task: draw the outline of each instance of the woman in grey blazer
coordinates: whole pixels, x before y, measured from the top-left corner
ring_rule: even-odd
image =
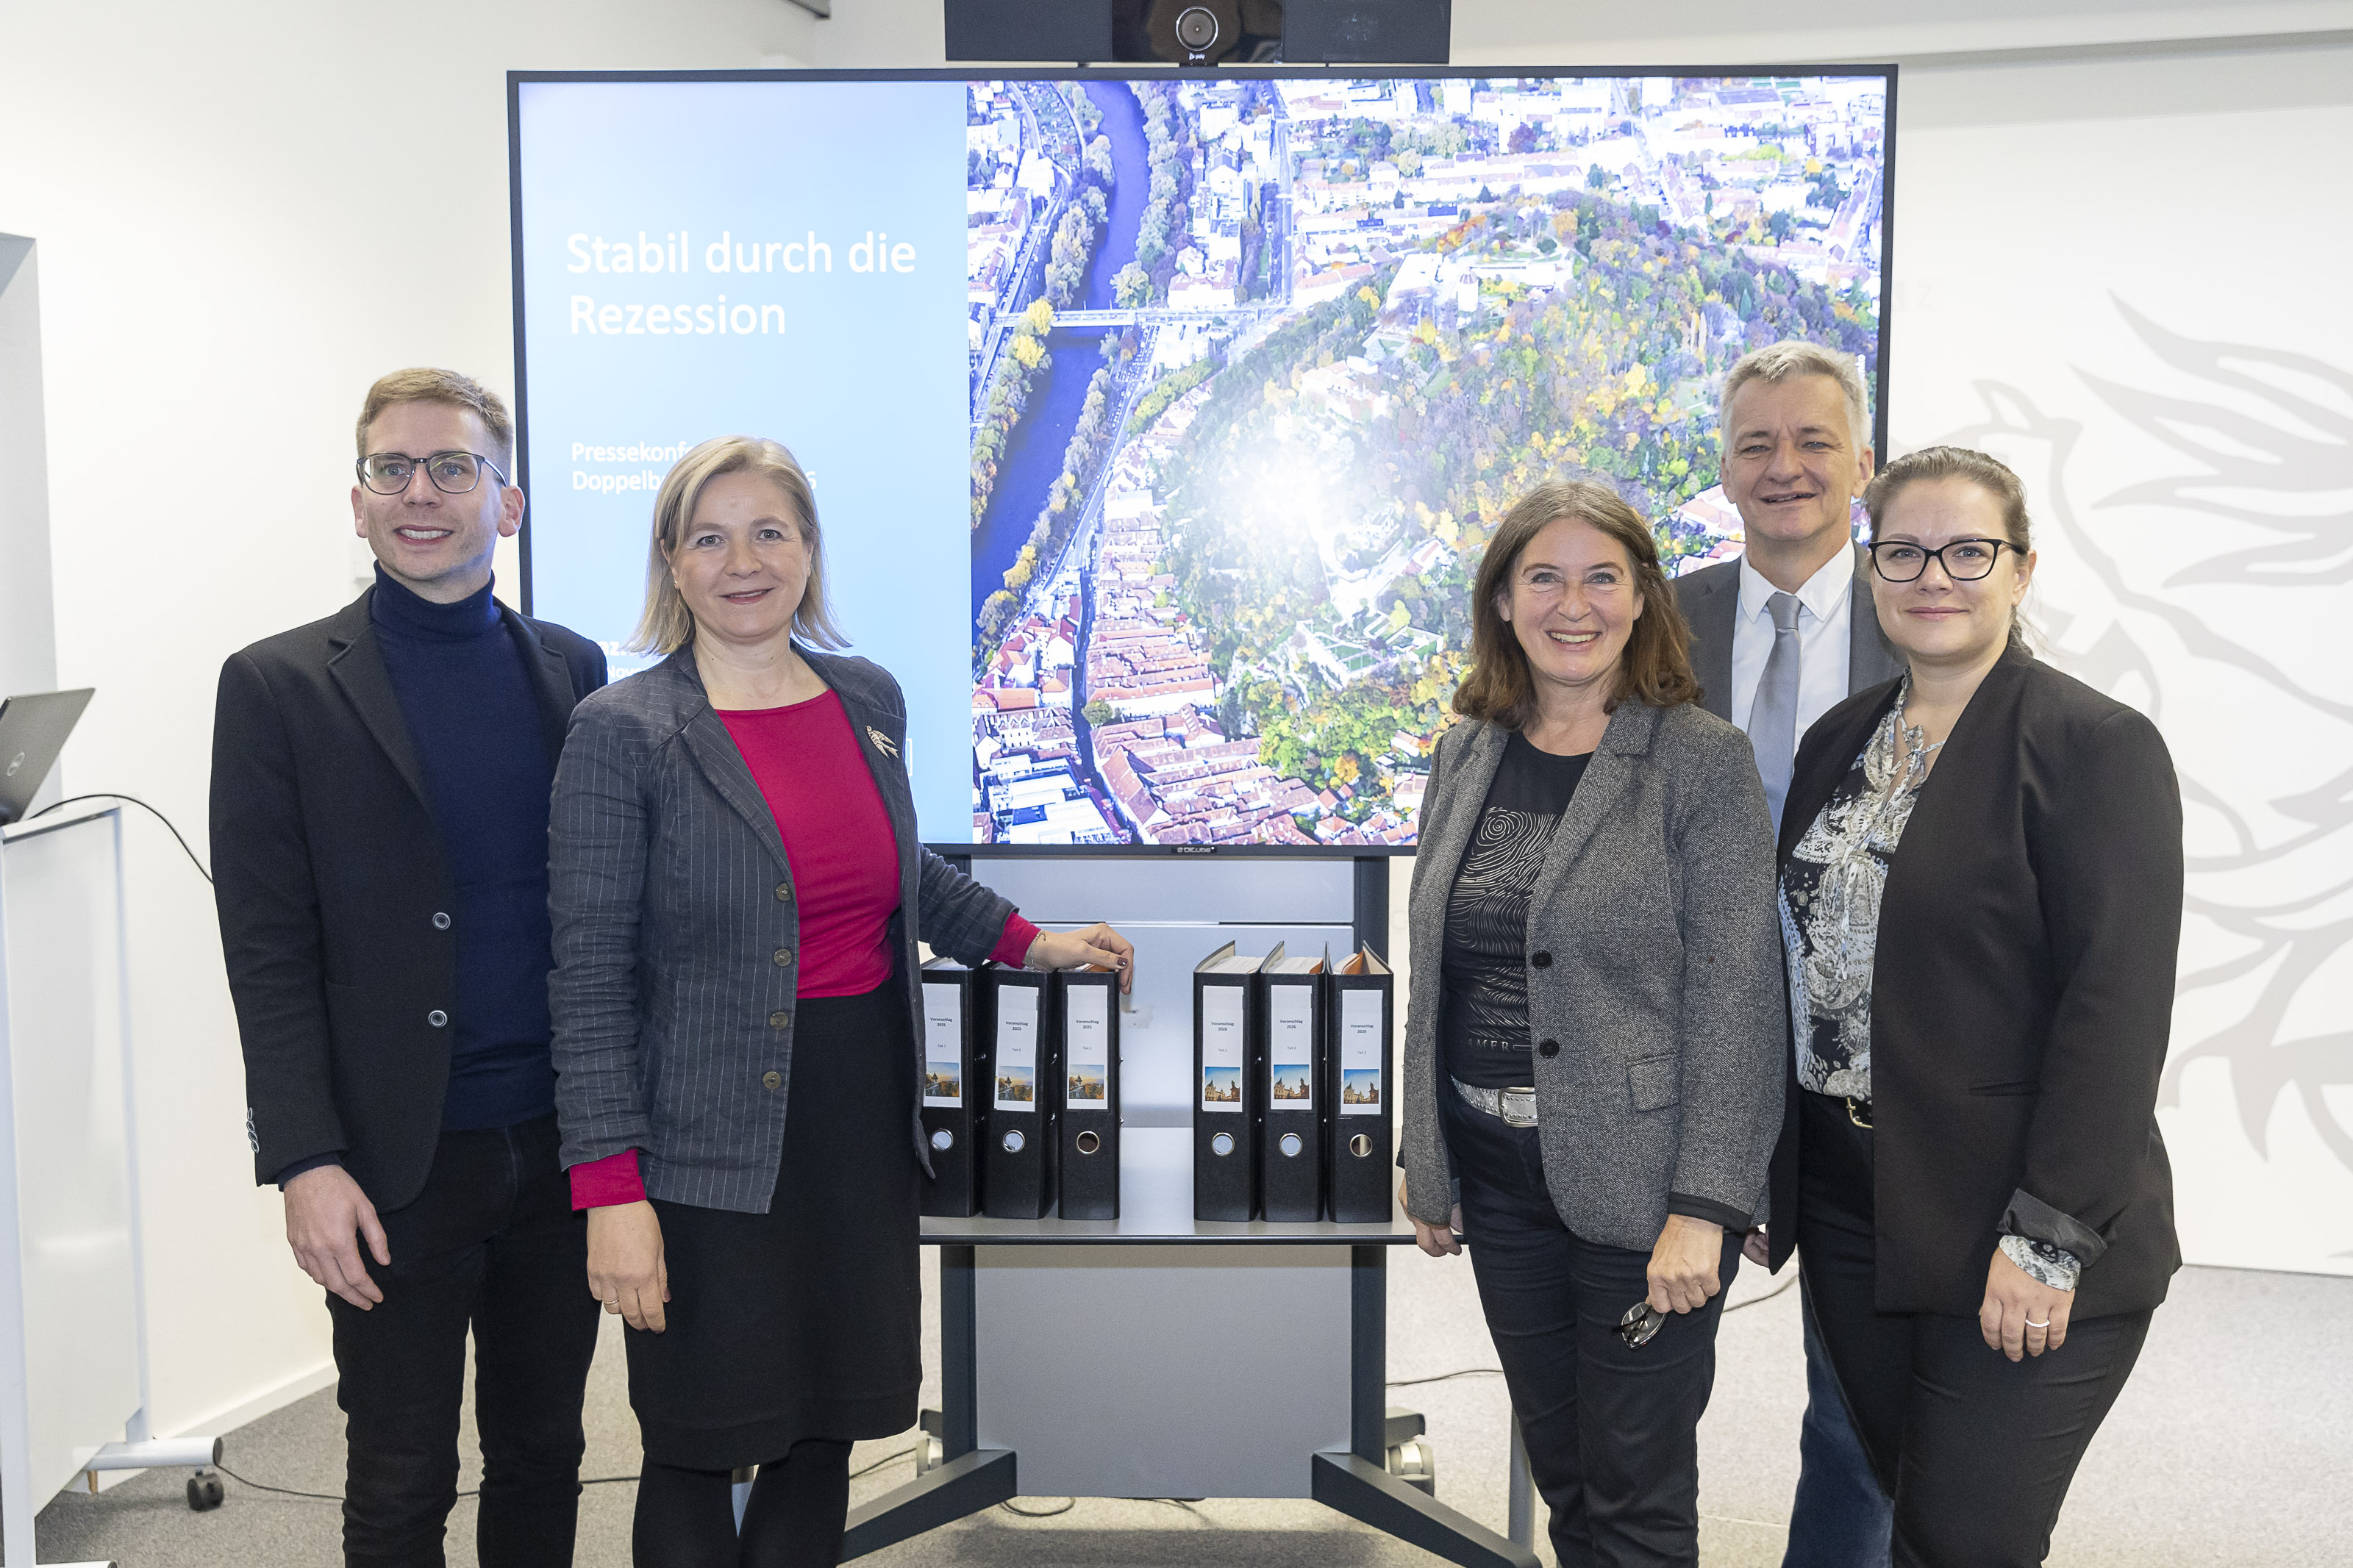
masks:
[[[808,480],[785,447],[746,437],[701,444],[668,475],[656,505],[640,647],[670,657],[575,709],[554,784],[550,882],[557,966],[550,984],[563,1160],[588,1220],[588,1289],[626,1321],[630,1388],[645,1450],[635,1521],[637,1564],[832,1564],[839,1552],[851,1443],[913,1425],[920,1374],[917,1248],[921,1142],[917,941],[971,963],[1127,968],[1133,949],[1107,927],[1048,934],[921,847],[904,761],[905,710],[892,678],[868,661],[816,651],[841,646],[826,605],[821,544]],[[731,1506],[730,1471],[760,1467],[739,1534]]]
[[[1710,1393],[1720,1300],[1759,1208],[1782,1108],[1782,1000],[1769,820],[1749,743],[1738,730],[1696,707],[1685,629],[1647,525],[1605,485],[1567,481],[1541,486],[1509,512],[1489,545],[1475,584],[1473,668],[1453,702],[1462,718],[1436,748],[1409,907],[1413,977],[1404,1050],[1403,1198],[1426,1253],[1453,1253],[1462,1233],[1563,1567],[1696,1563],[1696,1426]]]

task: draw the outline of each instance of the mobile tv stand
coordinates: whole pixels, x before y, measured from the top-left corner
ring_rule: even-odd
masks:
[[[1466,1568],[1537,1568],[1535,1554],[1443,1504],[1387,1468],[1388,1449],[1421,1428],[1419,1416],[1386,1407],[1387,1248],[1413,1241],[1412,1226],[1394,1205],[1386,1225],[1195,1222],[1191,1214],[1191,964],[1228,939],[1261,952],[1279,941],[1341,951],[1359,937],[1387,951],[1387,858],[988,858],[984,851],[968,868],[1045,925],[1111,921],[1138,947],[1134,1009],[1123,1014],[1122,1217],[1097,1221],[924,1218],[921,1240],[941,1247],[940,1462],[912,1482],[850,1511],[842,1555],[848,1562],[1018,1496],[1308,1498]]]

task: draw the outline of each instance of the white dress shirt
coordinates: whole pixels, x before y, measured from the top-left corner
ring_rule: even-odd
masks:
[[[1848,696],[1852,658],[1851,600],[1855,568],[1853,549],[1842,547],[1799,589],[1799,679],[1796,727],[1799,741],[1821,715]],[[1739,571],[1739,588],[1732,646],[1730,711],[1733,723],[1746,731],[1775,636],[1767,601],[1778,590],[1742,556]]]

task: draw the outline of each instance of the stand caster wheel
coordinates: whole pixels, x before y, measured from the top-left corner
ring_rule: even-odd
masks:
[[[1436,1466],[1434,1449],[1426,1436],[1416,1436],[1400,1445],[1388,1447],[1387,1469],[1399,1479],[1434,1498],[1436,1494]]]
[[[185,1491],[188,1508],[193,1511],[203,1512],[219,1508],[225,1500],[225,1492],[220,1478],[216,1474],[198,1472],[187,1480]]]

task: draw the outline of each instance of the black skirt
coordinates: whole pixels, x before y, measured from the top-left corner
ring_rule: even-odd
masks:
[[[671,1294],[663,1334],[625,1330],[630,1392],[648,1459],[702,1470],[774,1462],[802,1438],[861,1439],[892,1436],[914,1424],[920,1379],[919,1170],[912,1139],[915,1054],[904,990],[895,980],[862,996],[802,999],[797,1004],[785,1143],[769,1212],[755,1215],[656,1200]]]

